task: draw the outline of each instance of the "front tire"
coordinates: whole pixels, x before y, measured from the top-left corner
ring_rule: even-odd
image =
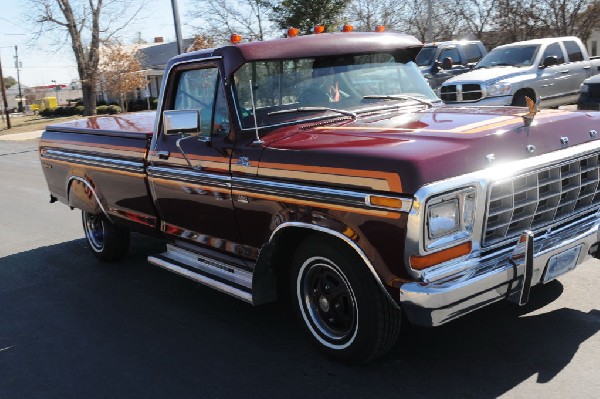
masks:
[[[355,363],[365,363],[387,352],[395,343],[399,335],[401,314],[394,304],[387,298],[362,260],[339,241],[320,237],[311,237],[301,244],[294,257],[291,278],[291,286],[295,305],[301,320],[307,329],[312,340],[326,354],[339,360]]]
[[[130,233],[128,229],[116,225],[112,223],[102,214],[91,214],[82,210],[82,219],[83,227],[88,244],[96,257],[104,261],[116,261],[121,259],[127,254],[130,244]]]

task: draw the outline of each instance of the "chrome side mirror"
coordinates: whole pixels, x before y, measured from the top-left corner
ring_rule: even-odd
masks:
[[[163,112],[163,131],[165,135],[187,135],[196,136],[200,135],[200,114],[198,110],[169,110]]]

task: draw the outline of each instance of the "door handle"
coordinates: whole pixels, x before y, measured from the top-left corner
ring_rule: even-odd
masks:
[[[587,70],[591,69],[591,66],[587,65],[589,66],[586,66],[582,69]]]
[[[570,72],[569,70],[563,70],[559,72],[562,74],[566,74]]]
[[[158,151],[157,154],[159,159],[163,160],[167,160],[169,157],[170,156],[170,152],[168,151]]]

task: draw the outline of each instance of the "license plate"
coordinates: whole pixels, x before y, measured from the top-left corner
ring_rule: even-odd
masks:
[[[584,245],[579,245],[570,249],[553,256],[549,259],[543,281],[544,283],[548,282],[565,273],[570,270],[574,269],[577,265],[577,261],[582,247]]]

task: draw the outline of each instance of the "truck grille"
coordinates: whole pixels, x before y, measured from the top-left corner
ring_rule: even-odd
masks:
[[[455,85],[442,86],[440,92],[442,101],[447,102],[471,102],[480,100],[483,96],[483,91],[479,84],[461,84]]]
[[[560,220],[600,205],[600,191],[599,154],[597,153],[534,171],[530,173],[495,183],[491,186],[488,207],[488,211],[485,223],[483,246],[488,246],[517,236],[525,230],[536,230]]]

